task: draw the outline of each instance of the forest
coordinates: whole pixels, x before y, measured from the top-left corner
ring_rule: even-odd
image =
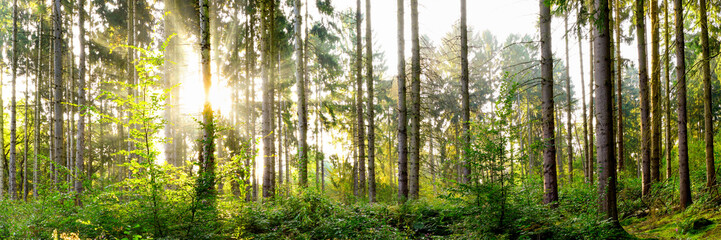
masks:
[[[0,0],[0,239],[563,239],[721,239],[721,196],[717,170],[721,149],[715,146],[721,113],[721,0],[528,0],[506,1],[446,0]]]

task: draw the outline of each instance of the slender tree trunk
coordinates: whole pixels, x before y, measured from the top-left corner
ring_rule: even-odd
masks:
[[[358,170],[360,187],[359,188],[361,196],[365,196],[366,188],[365,151],[364,138],[365,138],[363,114],[363,91],[362,86],[363,82],[362,71],[362,49],[361,34],[362,36],[361,27],[361,0],[357,0],[356,19],[356,49],[355,53],[356,89],[356,126],[357,136],[358,158]]]
[[[127,3],[128,8],[127,35],[127,42],[128,46],[135,46],[135,1],[133,0],[128,0]],[[134,52],[133,48],[128,48],[127,63],[127,72],[126,72],[128,79],[127,78],[128,83],[131,86],[135,84]],[[127,113],[127,126],[128,130],[127,143],[127,150],[130,154],[127,156],[129,157],[128,161],[132,161],[136,156],[132,152],[134,144],[132,140],[131,129],[135,128],[133,123],[132,125],[129,119],[132,119],[132,114],[129,110]],[[127,91],[128,97],[134,97],[135,93],[134,92],[135,88],[130,86]],[[125,176],[130,176],[131,172],[127,172]]]
[[[282,188],[284,178],[283,175],[283,164],[282,160],[283,152],[282,132],[283,128],[282,117],[282,111],[283,111],[282,107],[283,102],[280,87],[278,87],[278,94],[279,106],[277,109],[277,138],[278,152],[277,156],[278,164],[277,163],[278,169],[278,178],[277,180],[279,188]],[[278,65],[279,69],[279,73],[278,76],[280,76],[280,59]],[[277,85],[280,86],[280,84]],[[280,54],[279,57],[280,58]]]
[[[589,153],[588,125],[587,116],[585,86],[584,72],[583,61],[582,34],[582,26],[578,23],[577,36],[579,43],[578,45],[579,51],[580,77],[581,77],[582,102],[583,126],[583,157],[585,181],[588,183],[591,182],[589,173],[591,170],[588,165]],[[579,7],[579,15],[580,13],[580,5]]]
[[[369,200],[371,203],[376,201],[376,190],[375,167],[375,128],[374,117],[375,119],[374,110],[374,88],[373,62],[372,36],[371,21],[371,0],[365,0],[366,4],[366,47],[366,79],[368,124],[368,178]]]
[[[409,158],[410,162],[409,187],[409,194],[411,199],[418,199],[419,195],[419,191],[420,151],[420,80],[421,71],[420,60],[419,28],[418,21],[418,0],[411,0],[411,25],[412,57],[411,96],[410,131],[410,154]]]
[[[470,137],[469,133],[470,125],[470,115],[469,92],[469,80],[468,57],[467,15],[466,10],[466,0],[461,0],[461,20],[460,24],[461,44],[461,82],[462,114],[463,140],[464,159],[468,156],[468,149],[470,146]],[[463,168],[463,183],[468,183],[470,180],[470,169],[465,159],[462,164]]]
[[[11,99],[10,134],[10,143],[8,169],[8,194],[11,200],[17,199],[16,178],[16,144],[17,140],[16,127],[16,89],[17,75],[18,49],[17,45],[18,43],[17,36],[18,28],[17,21],[18,19],[17,0],[13,0],[13,20],[12,49],[12,76]]]
[[[274,90],[273,75],[273,57],[276,55],[272,53],[274,49],[273,44],[275,28],[274,29],[275,4],[274,0],[269,1],[265,0],[262,9],[264,14],[261,21],[261,31],[263,35],[263,40],[261,41],[263,52],[263,63],[262,67],[263,87],[263,101],[262,110],[264,159],[263,194],[263,198],[273,198],[275,192],[274,175],[275,175],[273,119],[273,94]]]
[[[610,50],[611,38],[609,31],[609,18],[610,12],[608,8],[608,0],[595,0],[595,17],[598,21],[594,29],[596,38],[594,40],[595,61],[596,101],[599,107],[595,109],[598,120],[597,129],[598,139],[597,150],[598,154],[599,174],[598,185],[600,210],[605,213],[607,218],[614,222],[618,222],[618,217],[616,199],[616,165],[613,122],[612,111],[613,113],[612,96],[612,74],[611,70],[612,66]]]
[[[24,125],[25,123],[24,130],[24,152],[22,168],[22,185],[23,201],[27,202],[28,190],[28,157],[29,137],[28,133],[30,125],[29,118],[28,109],[28,99],[29,101],[28,87],[29,83],[28,78],[29,72],[28,61],[26,58],[25,65],[25,88],[24,111]]]
[[[619,12],[620,7],[619,0],[614,0],[614,5],[615,19],[614,23],[615,37],[615,56],[616,92],[617,116],[617,131],[618,159],[618,171],[622,171],[624,169],[625,157],[624,136],[623,111],[622,82],[622,65],[623,59],[621,56],[621,42],[620,38],[622,34],[620,27],[621,18]]]
[[[546,4],[544,0],[540,0],[540,22],[541,44],[541,74],[542,82],[541,84],[543,135],[544,148],[543,153],[544,158],[543,162],[544,184],[544,203],[556,206],[558,199],[558,188],[555,157],[556,158],[554,111],[553,88],[553,66],[552,51],[551,32],[550,28],[551,22],[550,6]]]
[[[674,0],[675,26],[675,30],[676,38],[675,42],[676,50],[676,65],[677,87],[678,109],[677,107],[678,121],[678,144],[679,166],[679,180],[680,186],[679,190],[681,207],[685,209],[692,203],[689,172],[688,155],[687,117],[686,100],[686,83],[685,48],[683,10],[683,0]]]
[[[668,10],[669,5],[668,0],[664,0],[664,45],[665,43],[664,56],[665,67],[664,71],[666,83],[665,96],[666,96],[665,103],[666,107],[665,116],[666,121],[665,124],[666,140],[665,144],[666,146],[665,150],[666,162],[666,178],[669,179],[672,173],[671,170],[671,160],[670,162],[672,145],[671,138],[671,112],[670,97],[671,99],[670,90],[671,87],[670,82],[670,35],[668,15],[669,15]]]
[[[82,177],[84,161],[84,152],[85,144],[84,140],[85,128],[84,118],[85,110],[84,106],[85,104],[85,75],[86,71],[85,40],[85,29],[84,25],[85,21],[85,0],[79,0],[78,4],[79,14],[79,33],[80,51],[78,95],[77,105],[80,107],[80,111],[77,128],[77,139],[75,167],[78,173],[75,179],[74,188],[77,195],[76,198],[76,205],[81,205],[80,199],[79,195],[83,192]]]
[[[568,36],[570,32],[568,26],[568,13],[565,14],[564,22],[565,36],[564,34],[565,42],[565,47],[566,67],[565,71],[566,83],[567,117],[567,142],[568,172],[568,176],[569,186],[573,181],[573,160],[572,133],[572,124],[571,120],[572,114],[572,106],[571,102],[572,98],[572,94],[570,84],[571,81],[569,71],[570,66],[569,53],[569,45]]]
[[[407,130],[406,86],[405,59],[405,50],[404,27],[404,0],[397,0],[397,26],[398,48],[397,52],[398,56],[398,64],[397,68],[398,74],[398,113],[397,132],[398,144],[397,148],[398,154],[398,199],[403,203],[408,197],[409,188],[408,183],[408,165]]]
[[[659,43],[660,39],[659,30],[659,17],[658,0],[650,0],[648,8],[650,9],[651,27],[651,75],[650,82],[651,86],[650,93],[650,99],[651,129],[650,155],[651,181],[656,182],[660,181],[660,169],[661,135],[661,104],[660,97],[661,93],[660,78],[660,73],[661,69],[660,64]]]
[[[208,0],[199,0],[200,14],[200,41],[201,63],[201,70],[203,79],[204,93],[203,126],[203,137],[200,166],[198,181],[197,197],[204,199],[212,199],[212,196],[216,194],[215,183],[216,183],[215,172],[215,147],[213,143],[215,132],[214,118],[211,104],[209,100],[209,92],[212,83],[211,79],[210,58],[210,48],[209,7]]]
[[[650,173],[650,144],[649,140],[650,135],[649,128],[649,104],[648,81],[647,71],[646,36],[644,8],[645,0],[636,0],[635,5],[635,12],[634,14],[636,22],[637,43],[639,60],[639,83],[641,103],[641,127],[642,173],[642,192],[644,196],[648,195],[650,191],[651,176]]]
[[[704,88],[704,117],[705,123],[704,130],[705,134],[706,160],[706,175],[707,180],[706,184],[707,188],[715,187],[716,181],[716,176],[714,162],[714,132],[712,106],[713,102],[712,95],[712,90],[710,68],[710,60],[709,45],[708,26],[706,0],[699,0],[699,7],[701,32],[702,58],[702,72]]]
[[[294,21],[295,41],[296,67],[295,77],[298,89],[298,100],[299,138],[298,142],[299,160],[299,183],[303,189],[307,186],[307,159],[308,155],[307,150],[307,118],[306,89],[306,85],[304,77],[304,65],[303,39],[301,35],[301,25],[303,20],[300,14],[301,2],[300,0],[295,0],[294,7],[295,23]]]
[[[595,168],[594,167],[594,163],[596,159],[596,149],[595,145],[596,145],[594,130],[595,132],[594,121],[596,117],[594,104],[595,98],[594,99],[595,85],[596,85],[594,73],[595,73],[595,62],[594,50],[595,32],[593,28],[589,26],[589,65],[590,69],[589,74],[589,93],[590,97],[589,110],[589,137],[590,135],[588,162],[590,184],[593,185],[595,180],[594,175]],[[593,3],[595,0],[588,0],[588,8],[592,15],[594,11],[595,7]]]
[[[2,94],[4,82],[2,78],[3,78],[4,74],[4,69],[0,66],[0,157],[0,200],[4,199],[5,185],[4,183],[5,179],[6,166],[5,164],[7,161],[6,156],[4,153],[5,140],[4,136],[4,111],[5,107]]]
[[[38,157],[39,141],[40,129],[39,125],[40,119],[40,108],[41,104],[40,99],[40,84],[43,82],[42,77],[42,63],[41,65],[42,57],[42,39],[43,27],[42,14],[38,18],[38,23],[37,48],[36,75],[35,87],[36,87],[35,91],[34,134],[34,141],[33,146],[34,154],[33,177],[33,198],[38,200]],[[0,198],[2,198],[2,190],[0,190]],[[0,174],[0,182],[2,182],[2,177]],[[4,141],[0,146],[3,146]],[[1,131],[0,134],[4,134]]]

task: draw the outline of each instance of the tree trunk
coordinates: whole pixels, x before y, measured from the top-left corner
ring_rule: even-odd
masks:
[[[405,53],[404,24],[404,0],[397,0],[397,26],[398,30],[397,34],[398,40],[398,48],[397,52],[398,56],[398,64],[397,68],[398,74],[398,113],[397,132],[398,144],[397,148],[398,154],[398,199],[403,203],[408,197],[408,166],[407,131],[407,121],[406,92]]]
[[[306,91],[306,85],[304,75],[305,70],[303,46],[303,39],[301,35],[301,25],[303,20],[300,14],[301,2],[300,0],[294,0],[294,12],[295,20],[294,24],[295,38],[296,70],[295,75],[298,92],[298,113],[299,137],[298,141],[299,161],[299,183],[302,188],[307,187],[307,160],[308,155],[307,148],[307,114]]]
[[[661,105],[660,96],[661,92],[660,81],[660,73],[661,69],[660,64],[659,43],[660,39],[659,32],[659,17],[658,0],[650,0],[649,4],[651,23],[651,72],[650,85],[651,83],[650,96],[651,131],[650,154],[651,181],[656,182],[660,181],[660,168],[661,136]]]
[[[572,114],[572,107],[571,103],[572,95],[570,84],[571,81],[569,71],[570,66],[569,55],[569,48],[568,35],[569,31],[568,26],[568,13],[566,13],[564,20],[564,27],[566,34],[564,35],[565,41],[565,48],[566,66],[565,70],[566,84],[567,115],[567,146],[568,168],[568,177],[569,185],[571,185],[573,181],[573,160],[572,135],[572,124],[571,120]]]
[[[358,178],[360,187],[359,188],[361,196],[365,196],[366,192],[366,188],[365,151],[365,146],[364,142],[365,135],[363,115],[363,91],[362,86],[363,82],[362,71],[362,49],[361,34],[362,36],[361,27],[361,0],[357,0],[356,19],[356,49],[355,53],[356,89],[356,123],[358,155]]]
[[[588,127],[586,104],[585,83],[584,75],[583,58],[582,38],[581,31],[582,33],[582,28],[580,24],[578,24],[577,35],[579,42],[578,46],[579,50],[580,78],[581,77],[582,102],[583,136],[583,162],[585,166],[584,168],[585,182],[587,183],[591,182],[589,173],[591,170],[588,165],[589,153]],[[580,13],[580,5],[579,7],[579,15]]]
[[[636,23],[637,43],[639,62],[639,83],[641,103],[641,127],[642,173],[642,192],[644,196],[648,195],[650,191],[651,176],[650,173],[650,145],[649,138],[650,134],[649,129],[649,100],[648,85],[646,48],[644,4],[645,0],[636,0],[635,5],[635,10],[634,14]]]
[[[540,22],[541,44],[541,85],[543,136],[544,148],[543,152],[544,194],[544,204],[550,204],[555,207],[558,200],[558,188],[555,157],[556,158],[554,111],[553,88],[553,66],[552,51],[551,32],[550,28],[551,22],[550,6],[546,4],[544,0],[540,0]]]
[[[127,33],[127,46],[135,46],[135,0],[128,0],[127,3],[128,10]],[[127,59],[127,72],[126,72],[128,79],[127,78],[128,84],[132,87],[128,87],[127,91],[128,97],[134,97],[135,91],[135,87],[132,86],[137,83],[135,82],[134,53],[134,49],[130,47],[127,48],[128,52]],[[127,111],[127,124],[128,132],[127,141],[128,161],[135,159],[136,155],[132,153],[134,146],[133,137],[131,133],[135,127],[136,126],[129,121],[132,119],[132,115],[131,111]],[[128,176],[132,173],[129,172],[125,175]]]
[[[5,140],[4,136],[4,110],[5,108],[2,94],[3,88],[4,83],[2,77],[3,79],[4,74],[0,74],[0,199],[4,199],[5,185],[4,183],[5,179],[6,166],[5,164],[7,161],[6,156],[4,153]],[[4,68],[0,67],[0,72],[4,72]]]
[[[470,169],[467,162],[465,159],[468,155],[468,149],[470,146],[470,137],[469,133],[470,125],[470,115],[469,92],[469,79],[468,58],[467,13],[466,0],[461,0],[461,17],[460,28],[461,42],[461,85],[462,111],[463,143],[463,148],[464,160],[462,164],[463,168],[463,183],[468,183],[470,179]]]
[[[612,65],[610,52],[611,38],[609,31],[609,17],[608,0],[595,0],[595,19],[599,19],[595,27],[595,40],[594,38],[595,63],[596,101],[598,105],[595,111],[598,119],[597,128],[597,135],[598,142],[597,147],[599,170],[599,177],[598,182],[600,211],[605,213],[607,218],[614,222],[618,222],[618,217],[616,199],[616,165],[613,122],[612,111],[613,111],[612,96],[612,74],[611,69]]]
[[[675,24],[675,30],[676,38],[675,42],[676,50],[676,65],[677,87],[678,109],[677,107],[678,121],[678,144],[679,166],[679,180],[680,186],[679,190],[681,207],[685,209],[692,203],[690,185],[688,158],[687,114],[686,103],[686,83],[685,48],[683,10],[682,0],[674,0]]]
[[[710,68],[709,38],[708,33],[708,25],[706,0],[699,0],[699,7],[701,32],[702,58],[702,72],[704,88],[704,119],[705,125],[704,130],[705,134],[706,160],[706,175],[707,180],[706,184],[707,188],[711,188],[715,186],[716,182],[716,176],[714,162],[714,134],[712,106],[713,101],[712,96],[712,90]]]
[[[202,199],[207,198],[212,199],[212,196],[216,194],[215,189],[215,147],[213,143],[214,139],[215,131],[212,108],[209,98],[209,91],[211,86],[210,51],[210,39],[209,16],[209,11],[208,0],[200,0],[200,39],[201,67],[204,89],[203,129],[203,141],[201,154],[200,169],[198,175],[198,185],[197,196]]]
[[[16,125],[16,89],[17,75],[18,49],[17,45],[18,43],[17,36],[18,28],[17,21],[18,19],[17,0],[13,0],[13,23],[12,46],[12,75],[11,98],[10,134],[10,143],[8,169],[8,194],[11,200],[17,199],[16,178],[16,144],[17,140]]]
[[[77,139],[75,168],[78,174],[75,179],[74,188],[77,195],[76,198],[76,205],[81,205],[80,196],[83,190],[82,179],[83,174],[84,156],[85,140],[84,142],[85,126],[84,120],[85,108],[84,109],[85,101],[85,84],[86,62],[85,49],[85,29],[84,25],[85,21],[85,0],[79,0],[78,4],[79,14],[79,35],[80,51],[78,95],[77,105],[80,107],[80,112],[77,127]]]
[[[263,198],[273,198],[275,191],[274,176],[275,173],[274,168],[275,163],[274,158],[274,151],[273,116],[273,80],[272,76],[273,68],[273,59],[275,55],[272,53],[274,41],[273,35],[275,31],[274,27],[275,1],[269,1],[267,0],[263,2],[262,11],[263,15],[261,19],[261,29],[262,37],[261,44],[263,64],[262,65],[263,91],[262,120],[263,147],[264,161],[263,190]]]
[[[40,120],[40,84],[43,82],[42,77],[42,66],[41,62],[42,58],[42,40],[43,26],[42,15],[38,16],[38,21],[37,50],[36,73],[35,89],[34,134],[34,139],[33,146],[34,154],[33,177],[33,198],[38,200],[38,156],[39,142],[40,128],[39,124]],[[2,190],[0,190],[0,198],[2,198]],[[2,177],[0,174],[0,182],[2,182]],[[3,146],[4,141],[0,146]],[[4,134],[1,131],[0,134]]]
[[[594,163],[596,159],[596,149],[595,147],[596,143],[594,139],[595,137],[594,130],[595,132],[594,121],[596,117],[594,103],[595,82],[595,78],[594,73],[595,73],[594,50],[595,32],[593,28],[589,27],[589,68],[590,68],[589,75],[589,115],[589,134],[590,138],[589,147],[589,153],[587,161],[588,166],[589,170],[589,175],[590,183],[592,186],[595,180],[594,175],[595,168],[594,167]],[[593,4],[593,0],[588,0],[588,9],[591,10],[595,8]]]
[[[419,195],[419,185],[420,157],[419,153],[420,149],[420,77],[421,73],[420,58],[419,32],[418,17],[418,0],[411,0],[411,25],[412,57],[411,96],[410,131],[410,151],[409,158],[410,162],[409,191],[410,199],[418,199]]]
[[[376,190],[375,167],[375,145],[374,102],[374,88],[373,62],[372,36],[371,21],[371,5],[370,0],[366,0],[366,43],[366,82],[368,114],[368,177],[369,201],[372,203],[376,201]]]
[[[618,160],[618,170],[621,171],[624,169],[625,156],[624,137],[623,111],[622,84],[622,65],[623,59],[621,56],[621,42],[620,38],[622,33],[620,27],[621,18],[619,14],[620,5],[618,0],[614,0],[614,5],[615,19],[614,23],[615,37],[615,64],[616,84],[617,124],[617,130]]]
[[[671,87],[670,82],[670,39],[670,35],[668,15],[669,15],[668,10],[669,5],[668,0],[664,0],[664,42],[665,46],[664,55],[665,68],[664,71],[666,83],[666,87],[665,92],[666,99],[665,106],[666,104],[665,119],[666,119],[665,126],[666,138],[665,142],[666,148],[665,147],[666,165],[666,178],[669,179],[672,173],[671,170],[671,160],[670,162],[672,144],[671,139],[671,112],[670,97],[671,99],[670,90]]]

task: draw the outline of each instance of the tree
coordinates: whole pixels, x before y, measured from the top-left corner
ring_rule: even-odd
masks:
[[[659,30],[659,12],[657,0],[650,0],[649,5],[651,24],[651,53],[650,96],[651,131],[650,154],[650,174],[652,182],[658,182],[660,179],[660,155],[661,147],[660,143],[661,135],[661,108],[660,93],[661,89],[660,84],[660,64],[659,43],[660,39]]]
[[[469,133],[470,125],[470,116],[469,93],[469,80],[468,57],[468,37],[466,9],[466,0],[461,0],[461,20],[460,24],[461,46],[461,87],[462,109],[463,143],[464,157],[468,157],[468,149],[470,146],[470,137]],[[470,176],[470,169],[465,160],[462,164],[463,173],[462,171],[463,176],[462,180],[464,183],[468,183]]]
[[[596,99],[597,107],[595,111],[598,120],[596,128],[597,140],[597,158],[599,170],[598,179],[599,201],[601,212],[605,213],[607,218],[614,222],[618,222],[618,217],[616,197],[616,165],[613,122],[612,86],[611,57],[610,51],[611,39],[609,31],[610,26],[609,21],[610,12],[608,6],[608,0],[595,0],[595,19],[598,19],[595,25],[594,54],[595,67]]]
[[[566,62],[565,73],[566,83],[567,117],[567,144],[568,166],[568,170],[569,186],[573,181],[573,160],[572,135],[572,124],[571,119],[572,115],[571,92],[571,87],[570,83],[571,81],[569,71],[570,64],[569,57],[569,48],[568,35],[569,31],[568,26],[568,12],[566,12],[564,19],[564,29],[566,34],[564,34],[565,42],[565,58]]]
[[[306,90],[304,62],[303,41],[301,34],[301,25],[303,20],[300,14],[301,2],[300,0],[294,0],[294,11],[295,21],[294,23],[295,39],[296,69],[295,76],[298,89],[298,113],[299,137],[298,141],[299,161],[299,183],[301,187],[307,187],[307,163],[308,159],[307,134],[307,113]]]
[[[714,134],[712,106],[713,101],[712,96],[712,91],[710,67],[709,39],[706,0],[699,0],[699,6],[701,33],[702,57],[702,73],[704,89],[704,119],[706,163],[706,176],[707,180],[706,184],[707,188],[711,188],[715,186],[716,182],[716,176],[714,162]]]
[[[16,118],[16,113],[17,109],[16,102],[16,89],[17,73],[18,51],[18,42],[17,38],[18,30],[17,20],[18,20],[17,0],[13,0],[13,23],[12,46],[12,75],[11,98],[10,134],[10,143],[8,167],[8,194],[11,200],[17,199],[16,178],[16,145],[17,141]]]
[[[622,34],[620,27],[621,18],[619,12],[620,5],[619,4],[619,0],[614,0],[614,5],[615,19],[614,23],[615,37],[615,62],[616,64],[615,69],[616,77],[617,117],[617,126],[618,158],[618,169],[621,170],[624,168],[625,157],[624,148],[623,103],[622,92],[622,64],[623,60],[621,56],[621,43],[620,38]]]
[[[670,97],[671,99],[670,90],[670,46],[670,32],[668,16],[668,6],[669,8],[668,0],[664,0],[664,42],[665,46],[664,51],[664,56],[665,68],[664,70],[666,82],[665,95],[666,104],[665,119],[666,119],[665,126],[666,137],[665,140],[666,149],[665,153],[666,159],[666,177],[667,179],[671,177],[671,164],[670,160],[671,154],[671,120]]]
[[[420,56],[420,50],[418,22],[418,0],[411,0],[411,39],[412,43],[411,90],[410,130],[409,163],[409,194],[411,199],[418,199],[419,195],[419,187],[420,157],[419,153],[420,147],[420,77],[421,73]]]
[[[366,81],[368,125],[368,180],[369,200],[371,203],[376,201],[376,190],[375,167],[375,128],[374,117],[375,119],[374,110],[374,89],[373,60],[372,40],[371,17],[371,7],[370,0],[366,0],[366,63]]]
[[[360,193],[363,197],[367,191],[365,160],[365,147],[364,140],[365,136],[363,110],[363,91],[362,87],[363,83],[362,70],[362,49],[361,34],[362,36],[361,27],[361,0],[357,0],[355,24],[356,28],[356,33],[355,38],[356,42],[355,49],[356,93],[356,123],[358,155],[358,162],[359,186]]]
[[[590,27],[589,40],[589,69],[590,67],[589,76],[589,97],[590,101],[589,106],[590,111],[589,122],[589,133],[590,137],[589,148],[589,153],[588,157],[587,164],[589,168],[589,174],[590,184],[593,184],[595,179],[594,176],[594,160],[596,159],[595,150],[596,141],[594,140],[595,136],[594,120],[596,117],[594,104],[595,80],[595,60],[594,51],[595,31]],[[594,2],[593,0],[588,0],[588,9],[595,9]]]
[[[211,104],[209,100],[209,93],[211,85],[210,52],[209,4],[207,0],[199,0],[200,14],[200,41],[201,63],[201,71],[204,90],[203,125],[203,132],[202,147],[200,157],[198,177],[198,184],[196,192],[198,199],[212,199],[215,194],[215,147],[214,143],[215,133],[214,118]]]
[[[43,15],[42,11],[38,15],[38,21],[37,50],[36,73],[35,91],[34,132],[34,142],[33,146],[34,154],[33,177],[33,198],[36,199],[38,198],[38,158],[40,123],[39,125],[40,113],[40,83],[43,83],[41,68],[42,50]],[[44,2],[40,1],[40,5],[42,8]],[[0,189],[0,198],[2,194]],[[4,134],[1,131],[0,134]],[[0,116],[2,116],[1,112]],[[1,175],[0,179],[2,179]]]
[[[85,19],[85,0],[78,0],[79,18],[79,41],[80,45],[79,66],[79,74],[78,95],[77,106],[80,107],[80,117],[78,118],[77,131],[76,163],[77,175],[75,179],[74,188],[77,195],[76,198],[76,205],[80,205],[80,195],[83,190],[81,174],[83,172],[84,158],[84,150],[85,146],[84,137],[85,125],[84,121],[85,107],[85,75],[86,71],[85,54],[85,29],[84,25]]]
[[[686,95],[686,84],[685,49],[684,31],[683,10],[683,0],[674,0],[675,27],[676,65],[677,89],[678,107],[677,105],[678,122],[678,147],[679,169],[679,182],[680,186],[679,190],[681,207],[685,209],[692,203],[690,185],[689,169],[688,158],[689,160],[688,151]]]
[[[54,116],[54,138],[53,143],[54,149],[52,153],[54,165],[55,164],[61,165],[62,159],[61,155],[63,148],[63,119],[62,90],[62,55],[61,51],[62,47],[62,17],[60,9],[61,7],[61,0],[54,0],[53,11],[54,19],[53,24],[54,31],[53,38],[54,62],[53,60],[54,68],[53,66],[54,74],[54,94],[53,98]],[[57,187],[58,182],[57,178],[57,174],[54,174],[54,183]]]
[[[397,78],[398,84],[398,112],[397,133],[398,143],[397,147],[398,155],[398,197],[401,202],[405,201],[408,197],[408,170],[407,127],[406,89],[405,58],[404,19],[404,0],[397,0],[397,19],[398,55],[398,64],[397,68],[398,74]]]
[[[550,6],[544,0],[540,0],[540,22],[541,44],[541,80],[542,108],[542,118],[543,140],[544,147],[543,152],[544,198],[544,203],[556,205],[558,198],[558,192],[556,166],[555,158],[556,154],[554,120],[553,79],[553,70],[552,47],[550,26],[551,22]]]
[[[263,190],[263,198],[274,198],[275,190],[275,171],[274,150],[273,115],[274,81],[273,83],[272,73],[274,69],[273,63],[276,56],[273,52],[274,48],[274,44],[275,0],[264,0],[262,6],[261,29],[262,37],[261,44],[263,64],[262,67],[263,89],[262,120],[263,147],[264,161]]]
[[[651,176],[650,173],[650,166],[649,117],[649,110],[647,65],[646,42],[645,35],[646,31],[645,26],[645,21],[644,8],[645,0],[635,0],[635,12],[634,14],[636,23],[637,44],[639,60],[639,83],[641,102],[641,124],[642,162],[641,166],[642,170],[642,192],[644,196],[648,195],[650,191]]]
[[[590,182],[589,176],[589,172],[592,171],[588,165],[589,153],[588,127],[586,103],[585,98],[585,84],[584,73],[583,60],[582,33],[582,25],[579,23],[577,23],[577,33],[579,53],[580,75],[581,79],[582,101],[583,135],[583,148],[584,154],[582,159],[586,162],[584,171],[586,179],[586,182]],[[581,21],[581,2],[579,2],[579,10],[578,14]]]

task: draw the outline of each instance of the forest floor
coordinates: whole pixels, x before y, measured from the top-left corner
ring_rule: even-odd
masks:
[[[638,218],[632,217],[623,220],[622,224],[627,231],[638,238],[645,239],[721,239],[721,210],[717,209],[707,209],[692,213],[685,211],[667,215],[658,214],[651,214],[647,216]]]

